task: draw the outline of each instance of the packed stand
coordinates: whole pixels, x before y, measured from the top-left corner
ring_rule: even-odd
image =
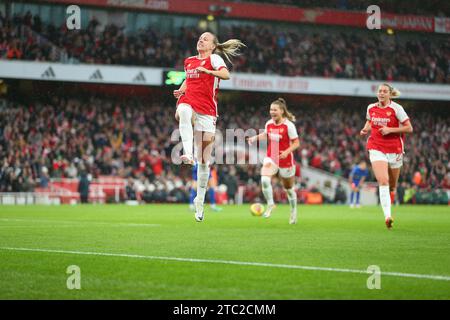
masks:
[[[266,26],[235,26],[222,28],[219,35],[220,40],[238,38],[248,45],[243,54],[235,62],[232,71],[297,76],[378,80],[435,83],[450,83],[450,37],[444,37],[431,40],[432,36],[419,36],[412,40],[404,39],[400,36],[388,36],[381,32],[330,32],[329,28],[318,28],[313,32],[294,26],[282,32]],[[17,16],[10,20],[3,17],[0,21],[0,58],[48,61],[55,61],[63,56],[69,61],[78,61],[87,63],[153,66],[182,69],[184,58],[197,54],[195,47],[201,31],[194,28],[181,27],[177,34],[167,34],[153,28],[141,29],[134,34],[129,35],[124,33],[123,29],[114,25],[100,26],[96,20],[92,20],[86,28],[78,31],[67,31],[65,26],[44,25],[39,18],[28,13],[22,17]],[[56,54],[59,50],[65,54]]]
[[[173,106],[164,106],[138,99],[116,100],[101,98],[78,99],[54,96],[50,101],[29,103],[7,102],[7,107],[0,110],[0,192],[19,192],[32,191],[37,187],[46,187],[52,178],[77,178],[87,173],[94,178],[103,175],[118,176],[129,180],[126,196],[132,200],[136,200],[136,192],[142,196],[140,200],[148,202],[187,202],[192,172],[172,163],[172,152],[179,141],[171,141],[170,136],[177,127]],[[365,148],[365,140],[357,135],[364,124],[365,109],[321,107],[319,114],[316,107],[292,107],[292,111],[297,117],[296,125],[300,135],[301,147],[296,151],[295,158],[302,167],[308,166],[326,171],[346,179],[353,165],[360,160],[368,160]],[[414,109],[409,112],[415,132],[407,137],[405,162],[400,179],[403,188],[413,187],[430,190],[439,189],[450,189],[449,151],[450,147],[450,118],[439,113],[432,113]],[[251,201],[260,197],[259,180],[259,165],[225,165],[217,164],[219,183],[226,186],[229,199],[233,199],[239,186],[247,186],[244,200]],[[267,107],[257,106],[243,108],[233,105],[222,105],[223,110],[227,110],[218,122],[218,129],[224,133],[226,128],[262,129],[268,117]],[[304,188],[315,188],[304,181],[299,180]],[[279,186],[274,189],[282,196],[282,190]],[[368,179],[374,181],[373,176]]]
[[[93,98],[84,101],[54,97],[51,102],[30,104],[9,103],[7,108],[0,112],[0,158],[2,163],[0,177],[0,191],[9,192],[32,191],[36,186],[47,187],[49,178],[77,178],[83,173],[88,173],[94,178],[103,175],[125,177],[132,177],[136,179],[136,188],[147,189],[153,192],[151,200],[160,201],[173,197],[177,201],[184,201],[185,183],[178,175],[178,167],[173,165],[170,160],[171,151],[175,143],[169,139],[175,125],[173,118],[173,110],[159,106],[128,100],[127,104],[117,103],[113,101]],[[163,126],[162,123],[171,124]]]
[[[286,76],[317,76],[329,78],[343,78],[377,80],[418,82],[439,83],[450,83],[449,60],[450,38],[438,43],[419,37],[412,40],[404,41],[379,33],[370,34],[364,33],[328,33],[310,32],[300,33],[295,31],[279,32],[274,33],[269,27],[256,28],[248,27],[231,27],[224,32],[224,38],[235,37],[240,39],[245,43],[250,44],[246,52],[236,63],[236,69],[243,72],[280,74]]]

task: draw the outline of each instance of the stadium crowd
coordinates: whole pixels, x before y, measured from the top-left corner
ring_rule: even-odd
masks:
[[[277,31],[270,26],[259,25],[253,26],[238,25],[230,27],[222,27],[219,33],[220,39],[238,38],[248,45],[244,55],[237,59],[233,67],[234,71],[283,75],[288,76],[318,76],[323,77],[437,83],[450,83],[450,66],[448,54],[450,50],[450,39],[431,35],[420,35],[412,40],[399,35],[389,36],[382,32],[354,31],[334,31],[329,28],[317,28],[313,33],[300,26],[291,26],[287,29]],[[201,31],[194,28],[181,27],[178,33],[168,34],[153,28],[141,29],[132,34],[125,34],[124,29],[114,25],[100,26],[98,20],[92,19],[86,28],[76,31],[67,31],[65,26],[57,26],[42,23],[40,18],[27,13],[23,16],[14,16],[11,20],[0,16],[0,58],[45,61],[54,61],[61,58],[55,52],[64,52],[64,56],[69,60],[87,63],[154,66],[182,69],[184,58],[195,54],[195,47],[197,38]]]
[[[172,163],[171,156],[180,141],[170,138],[177,125],[173,117],[174,106],[164,106],[136,98],[121,101],[116,99],[93,97],[85,99],[55,96],[44,102],[21,102],[8,100],[5,108],[0,109],[0,192],[32,191],[37,187],[47,187],[50,178],[75,178],[87,173],[95,178],[101,175],[119,176],[130,180],[133,190],[144,193],[144,200],[160,202],[166,201],[183,202],[187,201],[190,176],[190,172]],[[292,105],[291,110],[297,117],[296,125],[301,139],[301,146],[295,156],[298,163],[330,172],[336,176],[347,177],[353,165],[362,159],[368,159],[364,148],[365,140],[359,137],[358,133],[364,123],[365,109],[322,107],[317,113],[317,107],[305,106],[298,108]],[[449,164],[450,136],[450,118],[415,108],[410,114],[416,132],[407,138],[405,162],[400,179],[403,188],[450,189],[450,168]],[[229,198],[233,198],[239,185],[247,186],[244,200],[251,201],[259,195],[259,165],[225,165],[217,164],[219,183],[226,185]],[[268,117],[266,107],[254,106],[243,109],[235,105],[222,105],[226,111],[218,123],[218,128],[224,133],[226,128],[258,129],[263,127]],[[302,188],[313,188],[306,181],[302,181]],[[283,193],[281,187],[276,187],[275,192]]]

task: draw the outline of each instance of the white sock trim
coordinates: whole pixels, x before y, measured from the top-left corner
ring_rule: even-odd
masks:
[[[198,181],[197,182],[197,201],[202,201],[200,202],[204,203],[205,196],[207,189],[208,181],[209,179],[210,169],[208,164],[203,164],[199,163],[198,165],[197,172]]]
[[[273,195],[273,191],[271,183],[271,177],[267,176],[261,176],[261,181],[262,191],[264,196],[266,200],[268,205],[274,205]]]
[[[296,210],[297,206],[297,195],[294,187],[290,189],[285,189],[291,209],[292,210]]]
[[[380,204],[382,208],[385,218],[391,217],[391,203],[389,186],[387,185],[382,185],[384,186],[379,186],[379,192]]]
[[[192,108],[186,105],[180,105],[178,108],[179,122],[179,126],[180,134],[182,142],[184,154],[193,157],[193,133],[192,118],[193,112]]]

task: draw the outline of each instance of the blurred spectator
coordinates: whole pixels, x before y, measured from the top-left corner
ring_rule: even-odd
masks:
[[[331,182],[330,180],[326,180],[321,188],[319,188],[319,190],[323,197],[324,203],[333,203],[334,197],[334,191],[331,186]]]
[[[50,179],[48,174],[48,170],[47,167],[43,166],[41,169],[41,173],[39,179],[39,187],[44,188],[48,188],[49,183]]]
[[[401,204],[405,203],[404,201],[406,189],[407,185],[406,182],[403,182],[398,184],[397,189],[396,195],[398,203]]]
[[[404,199],[404,203],[407,204],[415,204],[415,197],[417,190],[417,188],[410,185],[409,184],[405,191]]]
[[[79,181],[78,191],[80,194],[80,199],[81,203],[85,203],[84,204],[89,202],[89,193],[90,181],[87,173],[86,172],[82,172],[80,176]]]
[[[18,47],[18,40],[13,40],[9,46],[7,46],[6,58],[9,59],[21,59],[22,57],[22,52]]]
[[[227,197],[230,204],[234,204],[235,195],[237,194],[238,188],[238,181],[236,175],[236,169],[232,166],[228,166],[224,168],[222,176],[220,178],[223,184],[227,185]]]
[[[337,186],[336,184],[335,192],[334,203],[339,204],[346,204],[347,202],[347,195],[345,190],[340,182],[338,182]]]
[[[129,177],[127,181],[127,184],[125,189],[126,199],[127,200],[135,201],[138,200],[137,195],[136,189],[135,182],[132,177]]]

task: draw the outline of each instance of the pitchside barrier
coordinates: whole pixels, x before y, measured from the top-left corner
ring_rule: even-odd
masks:
[[[174,85],[173,81],[183,81],[178,76],[173,79],[166,79],[170,72],[174,70],[150,67],[138,67],[86,64],[68,64],[48,62],[0,60],[0,78],[25,79],[44,81],[61,81],[90,83],[116,84],[150,86],[166,86],[168,81]],[[320,95],[332,95],[358,97],[375,97],[380,81],[376,81],[345,79],[336,79],[313,77],[289,77],[273,75],[243,73],[235,72],[230,81],[222,81],[220,87],[224,90],[266,92]],[[411,83],[393,81],[393,85],[402,92],[402,99],[431,100],[450,101],[450,86],[445,84]]]
[[[61,179],[52,179],[47,188],[37,188],[32,192],[12,192],[0,193],[0,205],[16,205],[39,204],[53,205],[66,204],[75,204],[80,203],[80,194],[78,191],[79,179],[74,179],[63,178]],[[126,180],[118,177],[101,176],[92,180],[89,186],[89,191],[88,202],[103,204],[107,202],[120,202],[124,199]]]

